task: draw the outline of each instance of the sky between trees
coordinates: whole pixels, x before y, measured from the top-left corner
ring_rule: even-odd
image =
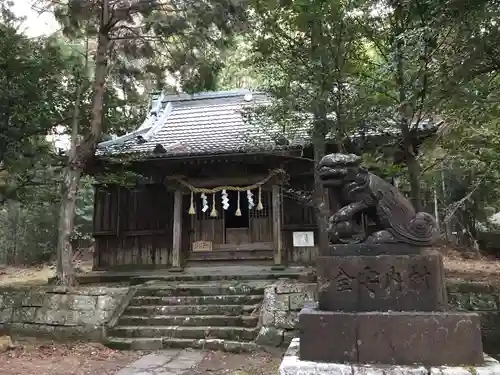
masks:
[[[51,34],[59,29],[59,25],[51,12],[38,13],[33,7],[38,2],[35,0],[13,0],[14,5],[12,9],[16,15],[27,19],[22,23],[22,30],[28,37],[34,37]]]

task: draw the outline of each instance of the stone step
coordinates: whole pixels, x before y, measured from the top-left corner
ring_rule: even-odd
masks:
[[[171,348],[182,349],[187,348],[207,350],[222,351],[237,353],[252,352],[259,350],[259,346],[252,342],[245,342],[228,340],[212,339],[201,339],[196,340],[188,339],[169,338],[167,339],[163,339],[163,348]]]
[[[239,315],[249,315],[258,311],[260,305],[256,304],[257,305],[183,305],[161,306],[154,305],[144,306],[128,306],[125,310],[124,315],[145,316],[149,317],[158,316],[183,315],[232,315],[230,316]]]
[[[201,327],[179,326],[158,326],[154,327],[148,326],[118,326],[109,330],[109,335],[113,337],[148,338],[160,337],[190,339],[221,339],[239,341],[251,341],[255,339],[259,331],[259,328],[228,327],[230,326],[218,327]]]
[[[206,252],[191,252],[189,255],[189,261],[221,261],[228,260],[232,261],[243,260],[272,260],[274,255],[273,250],[260,250],[222,250]]]
[[[130,306],[159,305],[169,305],[167,306],[176,305],[213,305],[215,304],[220,305],[253,305],[261,302],[264,296],[262,295],[230,295],[186,296],[173,296],[169,297],[153,296],[141,296],[135,297],[130,301]]]
[[[269,271],[272,266],[265,266],[266,270],[259,270],[254,273],[234,272],[236,273],[218,272],[211,272],[207,274],[200,274],[196,275],[184,273],[168,274],[148,274],[133,276],[129,274],[123,274],[120,281],[129,281],[133,285],[141,284],[152,281],[175,282],[213,282],[217,281],[222,282],[231,282],[238,281],[242,283],[256,281],[267,282],[283,278],[290,279],[300,280],[304,282],[316,282],[316,277],[311,269],[303,270],[283,270]],[[88,283],[88,279],[97,282],[91,274],[87,276],[79,277],[84,283]],[[111,278],[112,282],[117,282],[119,278],[113,278],[110,274],[109,276],[101,275],[98,280]],[[215,267],[205,267],[208,269]]]
[[[263,295],[265,287],[269,283],[263,282],[258,282],[206,283],[181,283],[172,285],[171,283],[154,282],[141,288],[137,291],[136,296],[176,297],[203,296],[237,295]]]
[[[108,337],[106,344],[108,347],[119,350],[155,350],[165,348],[176,348],[183,349],[188,348],[210,350],[218,350],[237,353],[246,352],[251,352],[255,351],[259,348],[255,343],[213,339],[204,339],[198,340],[174,338],[163,339],[159,338],[128,338]]]
[[[129,338],[113,337],[109,336],[106,338],[105,345],[109,347],[116,350],[157,350],[163,348],[163,338]]]
[[[259,317],[258,315],[248,316],[201,315],[190,315],[184,316],[180,315],[170,316],[155,316],[151,317],[137,316],[131,316],[123,315],[118,322],[118,326],[171,326],[175,325],[182,326],[228,326],[247,327],[249,328],[257,326]]]
[[[228,267],[234,265],[234,260],[224,259],[200,260],[202,259],[191,259],[187,258],[185,265],[186,268],[195,267],[201,268],[204,267]],[[273,258],[270,259],[266,257],[261,258],[263,259],[256,258],[242,259],[238,259],[238,264],[241,266],[266,267],[270,268],[274,266],[274,262]],[[232,280],[245,280],[237,276]],[[259,278],[252,277],[253,281]],[[210,281],[214,280],[214,278],[211,278]]]

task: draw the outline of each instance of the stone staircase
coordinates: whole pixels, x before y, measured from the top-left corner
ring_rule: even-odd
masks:
[[[269,282],[263,280],[259,281],[225,281],[201,283],[188,282],[180,283],[153,281],[138,287],[121,314],[107,331],[108,346],[121,349],[195,348],[236,352],[252,351],[257,347],[254,342],[259,330],[258,325],[260,306],[263,299],[264,289]]]

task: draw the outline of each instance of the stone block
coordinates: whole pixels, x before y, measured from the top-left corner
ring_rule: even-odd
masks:
[[[389,313],[360,313],[357,318],[358,342],[358,360],[363,363],[381,363],[406,365],[416,363],[428,365],[456,365],[467,364],[472,365],[481,364],[483,360],[483,351],[479,315],[472,313],[453,312],[437,313],[405,312]]]
[[[33,321],[39,324],[62,325],[70,326],[87,325],[95,325],[102,324],[108,318],[111,313],[110,311],[98,310],[94,311],[86,310],[59,310],[47,308],[39,308],[37,312],[36,317]]]
[[[263,305],[266,310],[274,312],[275,311],[288,311],[289,307],[289,294],[283,294],[277,295],[274,290],[274,287],[267,287],[264,292],[264,298]]]
[[[496,296],[492,294],[486,293],[488,294],[472,293],[469,298],[469,306],[468,310],[479,311],[494,311],[498,310],[498,306]]]
[[[448,300],[449,308],[453,310],[458,310],[467,311],[469,304],[469,298],[468,294],[458,293],[448,293]]]
[[[305,304],[310,302],[314,302],[314,296],[309,293],[304,292],[299,294],[300,293],[291,294],[289,297],[289,307],[290,311],[299,311],[303,308]]]
[[[22,306],[31,307],[39,307],[43,306],[46,301],[47,297],[46,293],[42,292],[26,292],[28,293],[24,294],[20,302]]]
[[[14,308],[12,315],[12,321],[18,323],[33,323],[35,320],[36,315],[37,311],[40,308],[34,307],[17,307],[19,308]]]
[[[282,344],[283,340],[284,330],[273,327],[262,327],[260,330],[255,342],[257,345],[274,347],[278,347]]]
[[[68,309],[75,310],[95,310],[96,308],[97,297],[95,296],[79,295],[69,295],[67,301],[67,305]]]
[[[12,320],[13,308],[9,307],[10,308],[5,308],[0,310],[0,324],[7,323],[8,323]]]
[[[54,332],[55,326],[49,325],[38,324],[28,323],[11,323],[9,326],[9,331],[14,332],[19,335],[26,336],[37,337],[41,337],[48,336],[52,337]]]
[[[53,294],[49,293],[51,294],[47,294],[45,305],[46,308],[58,310],[59,309],[69,309],[68,304],[69,306],[68,300],[69,296],[66,294]]]
[[[353,364],[325,363],[306,361],[301,360],[298,354],[300,350],[300,340],[297,338],[292,340],[279,368],[279,375],[500,375],[500,363],[496,360],[484,354],[484,364],[477,366],[468,365],[454,366],[439,366],[427,367],[419,365],[373,365]]]
[[[22,294],[16,293],[5,293],[3,296],[2,306],[5,308],[6,307],[19,307],[21,306],[21,302],[23,298],[25,295],[23,292]]]
[[[324,363],[308,361],[304,361],[299,358],[299,339],[293,339],[288,349],[283,358],[283,360],[279,368],[279,375],[352,375],[352,366],[348,364],[332,363]]]
[[[495,359],[487,355],[484,355],[484,361],[482,365],[478,366],[447,366],[431,367],[428,375],[496,375],[500,374],[500,363]]]
[[[321,310],[354,312],[359,311],[444,311],[447,307],[447,297],[444,282],[444,273],[441,255],[437,251],[419,255],[399,255],[322,257],[318,257],[318,301]]]
[[[39,324],[60,325],[78,325],[77,318],[75,317],[78,313],[76,311],[72,311],[65,309],[53,309],[46,307],[37,310],[36,317],[33,321]]]
[[[275,294],[283,294],[304,293],[308,294],[316,289],[316,284],[308,283],[285,282],[280,282],[275,285]]]
[[[111,288],[103,287],[85,287],[83,288],[79,288],[77,291],[73,290],[72,289],[71,294],[77,295],[94,296],[100,296],[107,295],[111,292]]]
[[[275,313],[275,322],[274,324],[276,328],[289,329],[293,329],[297,326],[298,322],[298,313],[296,312],[292,312],[280,311]]]
[[[97,298],[96,309],[101,310],[114,310],[117,306],[119,302],[119,299],[115,297],[111,296],[97,296]]]
[[[261,312],[261,323],[262,325],[267,327],[276,325],[275,324],[275,312],[269,311],[266,309],[262,309]]]
[[[299,319],[300,341],[301,341],[300,358],[304,360],[327,362],[351,362],[407,365],[416,363],[426,365],[457,365],[466,364],[475,365],[481,363],[483,354],[479,316],[474,313],[450,312],[365,312],[361,313],[320,311],[306,307],[300,312]]]
[[[329,312],[319,311],[306,306],[299,314],[299,334],[302,345],[300,345],[300,356],[301,360],[323,362],[336,362],[340,363],[349,362],[356,362],[357,358],[357,349],[356,314],[352,313]]]
[[[104,336],[104,332],[102,326],[84,325],[78,326],[59,326],[55,327],[53,334],[54,339],[61,341],[72,340],[87,340],[94,341],[98,342],[103,340]]]

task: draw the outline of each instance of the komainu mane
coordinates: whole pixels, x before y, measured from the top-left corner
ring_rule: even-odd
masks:
[[[404,243],[417,246],[429,246],[435,243],[439,237],[439,232],[436,221],[432,215],[422,212],[416,212],[411,204],[398,189],[381,178],[369,172],[360,166],[361,157],[351,154],[331,154],[324,157],[319,164],[319,173],[325,187],[332,190],[333,195],[338,197],[342,207],[330,217],[329,231],[332,242],[396,243]],[[373,233],[367,234],[364,229],[361,218],[363,215],[374,222],[376,227]]]

